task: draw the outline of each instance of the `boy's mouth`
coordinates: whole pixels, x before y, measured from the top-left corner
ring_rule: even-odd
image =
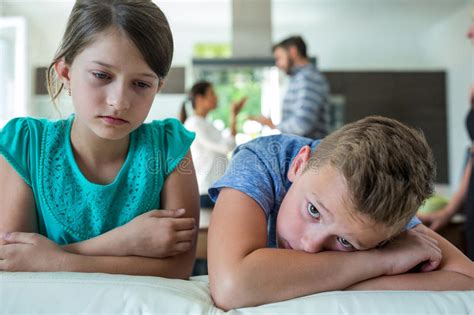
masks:
[[[281,244],[283,245],[283,248],[288,249],[293,249],[293,248],[288,241],[284,240],[281,240]]]

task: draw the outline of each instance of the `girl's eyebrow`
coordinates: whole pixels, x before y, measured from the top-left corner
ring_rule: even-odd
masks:
[[[114,66],[100,61],[93,61],[91,62],[111,69],[117,69]],[[154,74],[148,72],[145,72],[141,73],[137,73],[137,75],[145,76],[155,78],[153,79],[158,79],[158,77]]]

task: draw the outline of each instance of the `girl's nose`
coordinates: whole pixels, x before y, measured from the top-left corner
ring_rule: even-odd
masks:
[[[112,88],[109,93],[108,98],[108,104],[113,107],[118,111],[125,111],[129,109],[130,107],[130,103],[127,97],[126,91],[126,87],[121,84],[118,84]]]

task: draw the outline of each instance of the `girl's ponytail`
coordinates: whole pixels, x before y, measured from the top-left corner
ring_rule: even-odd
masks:
[[[181,108],[179,116],[180,121],[184,124],[187,118],[186,105],[186,104],[189,99],[190,98],[186,98],[183,102]]]

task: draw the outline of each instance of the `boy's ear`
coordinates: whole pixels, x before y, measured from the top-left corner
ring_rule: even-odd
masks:
[[[68,65],[65,61],[63,57],[62,59],[57,62],[54,64],[54,68],[58,76],[59,80],[63,83],[66,88],[70,88],[70,75],[69,77],[70,69],[70,65]]]
[[[288,179],[292,182],[294,182],[296,178],[300,176],[303,172],[312,154],[311,149],[309,146],[303,146],[293,160],[291,164],[287,175]]]

